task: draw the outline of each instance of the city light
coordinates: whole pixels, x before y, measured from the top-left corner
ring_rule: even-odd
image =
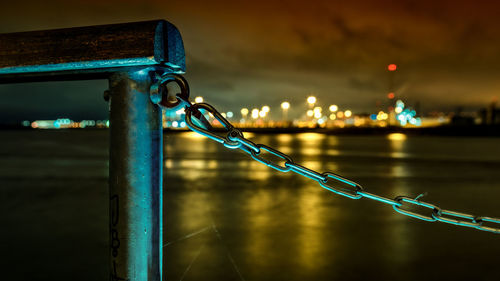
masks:
[[[285,122],[288,118],[288,110],[290,107],[290,103],[286,101],[281,103],[282,112],[283,116],[282,114],[282,118]]]
[[[204,101],[203,97],[199,96],[198,95],[195,99],[195,103],[202,103]]]
[[[418,117],[416,110],[405,104],[402,99],[395,100],[395,102],[390,101],[388,106],[377,104],[378,109],[374,114],[359,114],[355,115],[350,109],[340,110],[339,106],[332,104],[323,108],[314,103],[318,100],[313,96],[309,96],[307,99],[309,106],[306,111],[302,111],[303,116],[299,114],[294,118],[288,118],[288,111],[291,106],[290,102],[284,101],[280,102],[281,112],[281,119],[275,119],[278,113],[270,115],[270,105],[264,105],[260,108],[240,108],[241,118],[237,115],[237,111],[228,111],[219,113],[224,117],[231,120],[235,127],[247,128],[307,128],[314,129],[319,127],[324,128],[347,127],[354,126],[358,127],[365,126],[378,126],[382,127],[395,125],[405,127],[425,126],[429,126],[429,118]],[[60,118],[55,120],[37,120],[33,121],[27,120],[20,122],[20,126],[42,129],[93,128],[104,128],[109,127],[109,121],[105,120],[88,120],[74,121],[67,118]],[[187,126],[184,120],[185,110],[182,108],[176,111],[165,111],[163,115],[163,121],[162,126],[165,128],[183,128]],[[212,113],[207,111],[202,114],[207,118],[213,121],[214,117]],[[198,103],[203,101],[203,97],[196,97],[195,99]]]
[[[391,93],[388,93],[387,97],[389,98],[387,99],[394,99],[395,95],[393,92],[389,92]]]
[[[395,64],[389,64],[387,68],[389,71],[393,71],[397,70],[397,65]]]
[[[406,126],[408,123],[415,126],[421,126],[422,122],[420,117],[416,117],[416,111],[411,108],[405,106],[404,102],[402,100],[398,100],[397,102],[396,100],[396,109],[395,107],[396,118],[399,122],[401,126]]]
[[[376,117],[376,120],[383,121],[383,120],[387,120],[388,118],[388,114],[382,111],[379,111],[379,112]]]
[[[249,112],[250,111],[246,108],[242,108],[241,111],[240,111],[243,118],[246,118]]]
[[[251,116],[253,119],[257,119],[259,116],[259,110],[257,109],[252,109]]]
[[[338,110],[338,106],[336,105],[331,105],[330,104],[329,109],[331,112],[336,112]]]
[[[312,96],[309,96],[307,99],[308,104],[313,105],[315,104],[317,100],[316,97]]]
[[[317,115],[319,114],[321,117],[321,112],[323,111],[321,107],[318,106],[313,109],[314,115],[316,118],[320,118],[315,116]]]

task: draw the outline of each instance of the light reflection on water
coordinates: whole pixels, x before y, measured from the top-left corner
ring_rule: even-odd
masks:
[[[298,252],[298,257],[301,266],[308,270],[313,270],[316,268],[321,267],[326,260],[318,259],[319,254],[322,248],[325,239],[323,231],[318,231],[318,228],[324,227],[323,207],[322,200],[323,192],[317,188],[309,188],[302,191],[299,198],[298,203],[299,212],[298,223],[301,226],[299,230],[298,241],[296,245]],[[338,215],[335,208],[332,208],[328,214],[332,219],[336,219]],[[334,262],[334,260],[329,259],[328,262]],[[335,240],[335,237],[330,237],[330,239]],[[330,245],[331,247],[335,245]]]
[[[235,269],[228,260],[228,252],[246,280],[397,280],[398,272],[408,270],[408,280],[421,280],[415,272],[420,271],[419,260],[424,259],[433,262],[433,256],[439,257],[454,251],[458,243],[462,247],[470,232],[417,222],[394,212],[391,207],[364,199],[354,200],[344,198],[322,189],[316,181],[296,175],[292,172],[281,173],[253,160],[246,154],[225,148],[221,145],[192,135],[178,134],[167,138],[165,163],[166,171],[165,201],[166,237],[178,237],[212,224],[216,225],[223,240],[216,240],[213,232],[202,233],[203,239],[197,238],[168,250],[173,257],[170,264],[166,263],[170,279],[179,279],[179,270],[184,269],[200,246],[208,240],[214,250],[200,254],[192,268],[192,280],[220,280],[234,275]],[[433,194],[436,201],[450,199],[447,188],[473,193],[474,191],[447,174],[459,173],[462,178],[468,174],[460,173],[464,169],[475,169],[469,165],[453,164],[442,165],[443,158],[433,158],[425,139],[421,140],[401,136],[359,137],[341,137],[308,133],[306,134],[252,135],[252,142],[268,144],[292,156],[296,162],[314,170],[337,172],[359,182],[369,191],[388,197],[399,195],[417,195],[426,191]],[[482,188],[491,188],[499,179],[495,169],[500,167],[500,153],[497,160],[481,170],[481,175],[493,180]],[[479,153],[491,153],[495,142],[478,144],[468,157],[474,162]],[[436,149],[436,155],[447,153],[445,145]],[[495,202],[491,202],[483,212],[494,211]],[[455,281],[471,274],[453,274]],[[436,274],[442,277],[449,274],[445,269]],[[440,181],[439,185],[429,186],[429,182]],[[226,266],[206,268],[215,263]],[[426,157],[419,157],[421,149],[426,153]],[[436,247],[435,239],[440,239],[441,243]],[[467,248],[469,253],[479,250]],[[488,263],[488,259],[481,259],[482,263]],[[454,204],[458,208],[463,202]],[[446,169],[443,174],[438,169]]]
[[[366,199],[353,200],[341,197],[320,187],[317,182],[291,172],[281,173],[256,162],[244,153],[227,149],[217,143],[194,134],[177,133],[165,135],[164,172],[164,243],[175,242],[164,247],[164,269],[166,280],[240,280],[237,271],[247,280],[402,280],[497,280],[500,273],[498,267],[499,235],[437,223],[421,222],[394,212],[391,207]],[[4,132],[0,141],[0,183],[2,215],[0,219],[4,227],[1,232],[5,280],[35,280],[41,276],[48,280],[62,280],[71,275],[74,280],[101,280],[107,278],[108,240],[107,183],[108,131],[64,131],[58,132],[28,131]],[[500,149],[498,138],[408,137],[404,139],[384,136],[332,136],[309,134],[263,136],[256,134],[251,137],[254,142],[286,149],[297,163],[319,170],[336,172],[360,183],[367,191],[392,198],[397,195],[415,196],[428,191],[423,200],[447,209],[500,218],[498,203],[500,196]]]

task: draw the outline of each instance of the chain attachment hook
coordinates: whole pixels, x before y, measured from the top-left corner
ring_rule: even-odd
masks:
[[[215,108],[208,104],[204,103],[196,103],[186,108],[186,112],[185,118],[188,128],[196,132],[209,138],[222,144],[226,147],[231,149],[235,149],[241,147],[241,143],[237,141],[229,139],[229,136],[234,135],[234,131],[235,129],[230,122],[221,115]],[[204,117],[202,113],[198,118],[196,115],[200,110],[200,109],[204,110],[213,116],[223,126],[225,133],[224,137],[215,133],[214,130],[210,130],[197,125],[194,123],[192,118],[193,116],[199,120]]]
[[[187,106],[190,106],[189,97],[190,92],[188,83],[183,76],[176,74],[168,74],[161,76],[154,72],[155,77],[152,78],[158,80],[150,88],[150,97],[152,102],[159,105],[163,108],[171,110],[177,110]],[[169,92],[166,86],[170,83],[176,83],[180,89],[180,93],[175,95],[175,101],[170,100]]]

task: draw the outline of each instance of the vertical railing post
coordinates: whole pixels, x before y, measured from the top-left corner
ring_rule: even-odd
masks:
[[[152,82],[147,70],[134,71],[114,73],[109,79],[110,107],[110,160],[109,164],[110,208],[110,266],[111,280],[158,281],[162,281],[162,147],[162,126],[161,109],[150,101],[149,89]]]
[[[0,34],[0,84],[40,81],[55,81],[97,79],[109,79],[110,123],[110,159],[109,163],[110,209],[110,280],[151,281],[162,281],[162,159],[162,117],[160,108],[151,102],[149,90],[155,76],[170,73],[185,73],[185,54],[181,35],[175,26],[163,19],[140,22]],[[150,75],[153,70],[158,75]]]

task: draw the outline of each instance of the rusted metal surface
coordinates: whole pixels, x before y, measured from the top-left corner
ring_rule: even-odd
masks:
[[[109,177],[110,195],[110,280],[158,281],[162,280],[162,149],[162,125],[161,110],[159,106],[151,102],[150,89],[153,81],[158,75],[172,73],[183,73],[185,69],[185,55],[181,36],[177,29],[165,20],[154,21],[16,33],[0,34],[0,83],[13,83],[37,81],[95,79],[109,79],[110,125],[110,173]]]
[[[110,77],[110,173],[109,177],[110,195],[110,268],[111,280],[154,280],[161,281],[162,248],[162,126],[161,109],[150,101],[149,92],[152,81],[146,69],[135,72],[115,73]]]
[[[172,72],[181,73],[185,72],[185,55],[181,37],[175,26],[163,20],[152,21],[60,29],[0,34],[0,83],[6,83],[32,81],[63,80],[106,78],[112,73],[118,71],[123,71],[123,68],[134,68],[148,66],[155,66],[165,68]]]

